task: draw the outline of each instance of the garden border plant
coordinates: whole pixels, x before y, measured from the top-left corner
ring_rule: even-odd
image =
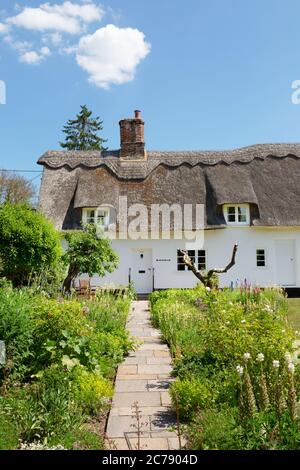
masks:
[[[293,356],[295,335],[287,322],[287,305],[284,293],[278,288],[263,290],[245,283],[238,289],[212,290],[208,287],[198,286],[194,289],[176,289],[154,292],[150,297],[153,324],[161,329],[164,338],[169,345],[174,359],[174,375],[177,377],[170,390],[173,406],[178,408],[180,418],[185,426],[188,445],[191,449],[292,449],[300,447],[300,421],[296,409],[297,396],[300,388],[299,367],[290,360],[287,364],[287,357]],[[263,364],[258,360],[263,357]]]

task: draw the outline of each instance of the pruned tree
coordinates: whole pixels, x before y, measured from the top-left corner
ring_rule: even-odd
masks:
[[[216,287],[215,284],[215,275],[225,273],[235,265],[235,260],[238,246],[236,243],[233,248],[231,259],[229,263],[223,268],[213,268],[207,271],[198,269],[195,263],[191,258],[186,251],[180,249],[180,253],[183,257],[184,262],[197,278],[204,286],[212,288]]]
[[[87,273],[90,277],[94,274],[98,274],[102,278],[107,272],[111,273],[116,269],[119,260],[118,256],[111,247],[111,243],[109,239],[98,235],[96,227],[90,224],[83,227],[83,230],[79,230],[65,234],[65,238],[69,246],[63,256],[63,260],[68,267],[68,272],[63,284],[63,288],[66,292],[70,292],[73,282],[77,276],[83,273]]]
[[[97,135],[103,130],[102,122],[99,117],[93,117],[91,111],[84,105],[74,120],[68,120],[67,124],[63,128],[63,132],[66,136],[64,142],[60,142],[61,147],[70,150],[83,151],[98,150],[102,151],[106,149],[103,144],[108,141]]]
[[[0,170],[0,205],[6,202],[10,202],[12,204],[29,203],[35,195],[35,189],[33,183],[24,177],[13,172],[8,171]]]

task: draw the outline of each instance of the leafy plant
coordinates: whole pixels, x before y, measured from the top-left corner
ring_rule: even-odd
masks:
[[[63,260],[68,267],[68,273],[63,285],[65,290],[69,292],[71,288],[72,281],[81,273],[86,273],[91,276],[96,273],[100,276],[104,276],[106,272],[111,272],[117,267],[118,261],[118,255],[112,250],[110,240],[107,238],[98,234],[96,226],[90,224],[83,227],[83,231],[76,231],[65,234],[65,238],[68,244],[67,250],[63,256]]]
[[[23,285],[28,283],[32,274],[40,273],[44,270],[51,271],[56,270],[60,262],[61,248],[59,235],[55,230],[52,224],[42,214],[37,212],[28,206],[20,204],[11,204],[7,202],[0,207],[0,274],[13,282],[15,286]]]

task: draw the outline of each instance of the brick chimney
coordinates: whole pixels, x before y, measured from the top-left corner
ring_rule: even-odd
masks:
[[[135,109],[135,117],[133,118],[124,119],[119,122],[120,128],[121,149],[120,154],[120,158],[124,160],[142,160],[146,159],[145,145],[144,138],[144,122],[141,117],[141,111]]]

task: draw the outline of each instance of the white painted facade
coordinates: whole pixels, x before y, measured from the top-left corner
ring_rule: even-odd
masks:
[[[273,227],[235,226],[228,225],[225,229],[204,230],[204,238],[199,233],[199,238],[194,241],[172,240],[112,240],[112,247],[118,254],[120,258],[120,264],[116,271],[102,278],[95,276],[91,279],[91,286],[101,286],[109,284],[120,285],[127,285],[130,277],[138,293],[148,293],[154,289],[175,288],[186,288],[195,286],[197,282],[196,278],[190,271],[177,271],[177,249],[199,250],[204,249],[206,253],[206,268],[224,267],[230,260],[234,243],[238,243],[238,250],[236,258],[236,265],[226,273],[220,275],[220,286],[222,287],[239,284],[245,280],[253,285],[267,286],[275,284],[290,287],[300,287],[300,227],[277,228]],[[257,266],[256,250],[265,250],[265,267]]]

